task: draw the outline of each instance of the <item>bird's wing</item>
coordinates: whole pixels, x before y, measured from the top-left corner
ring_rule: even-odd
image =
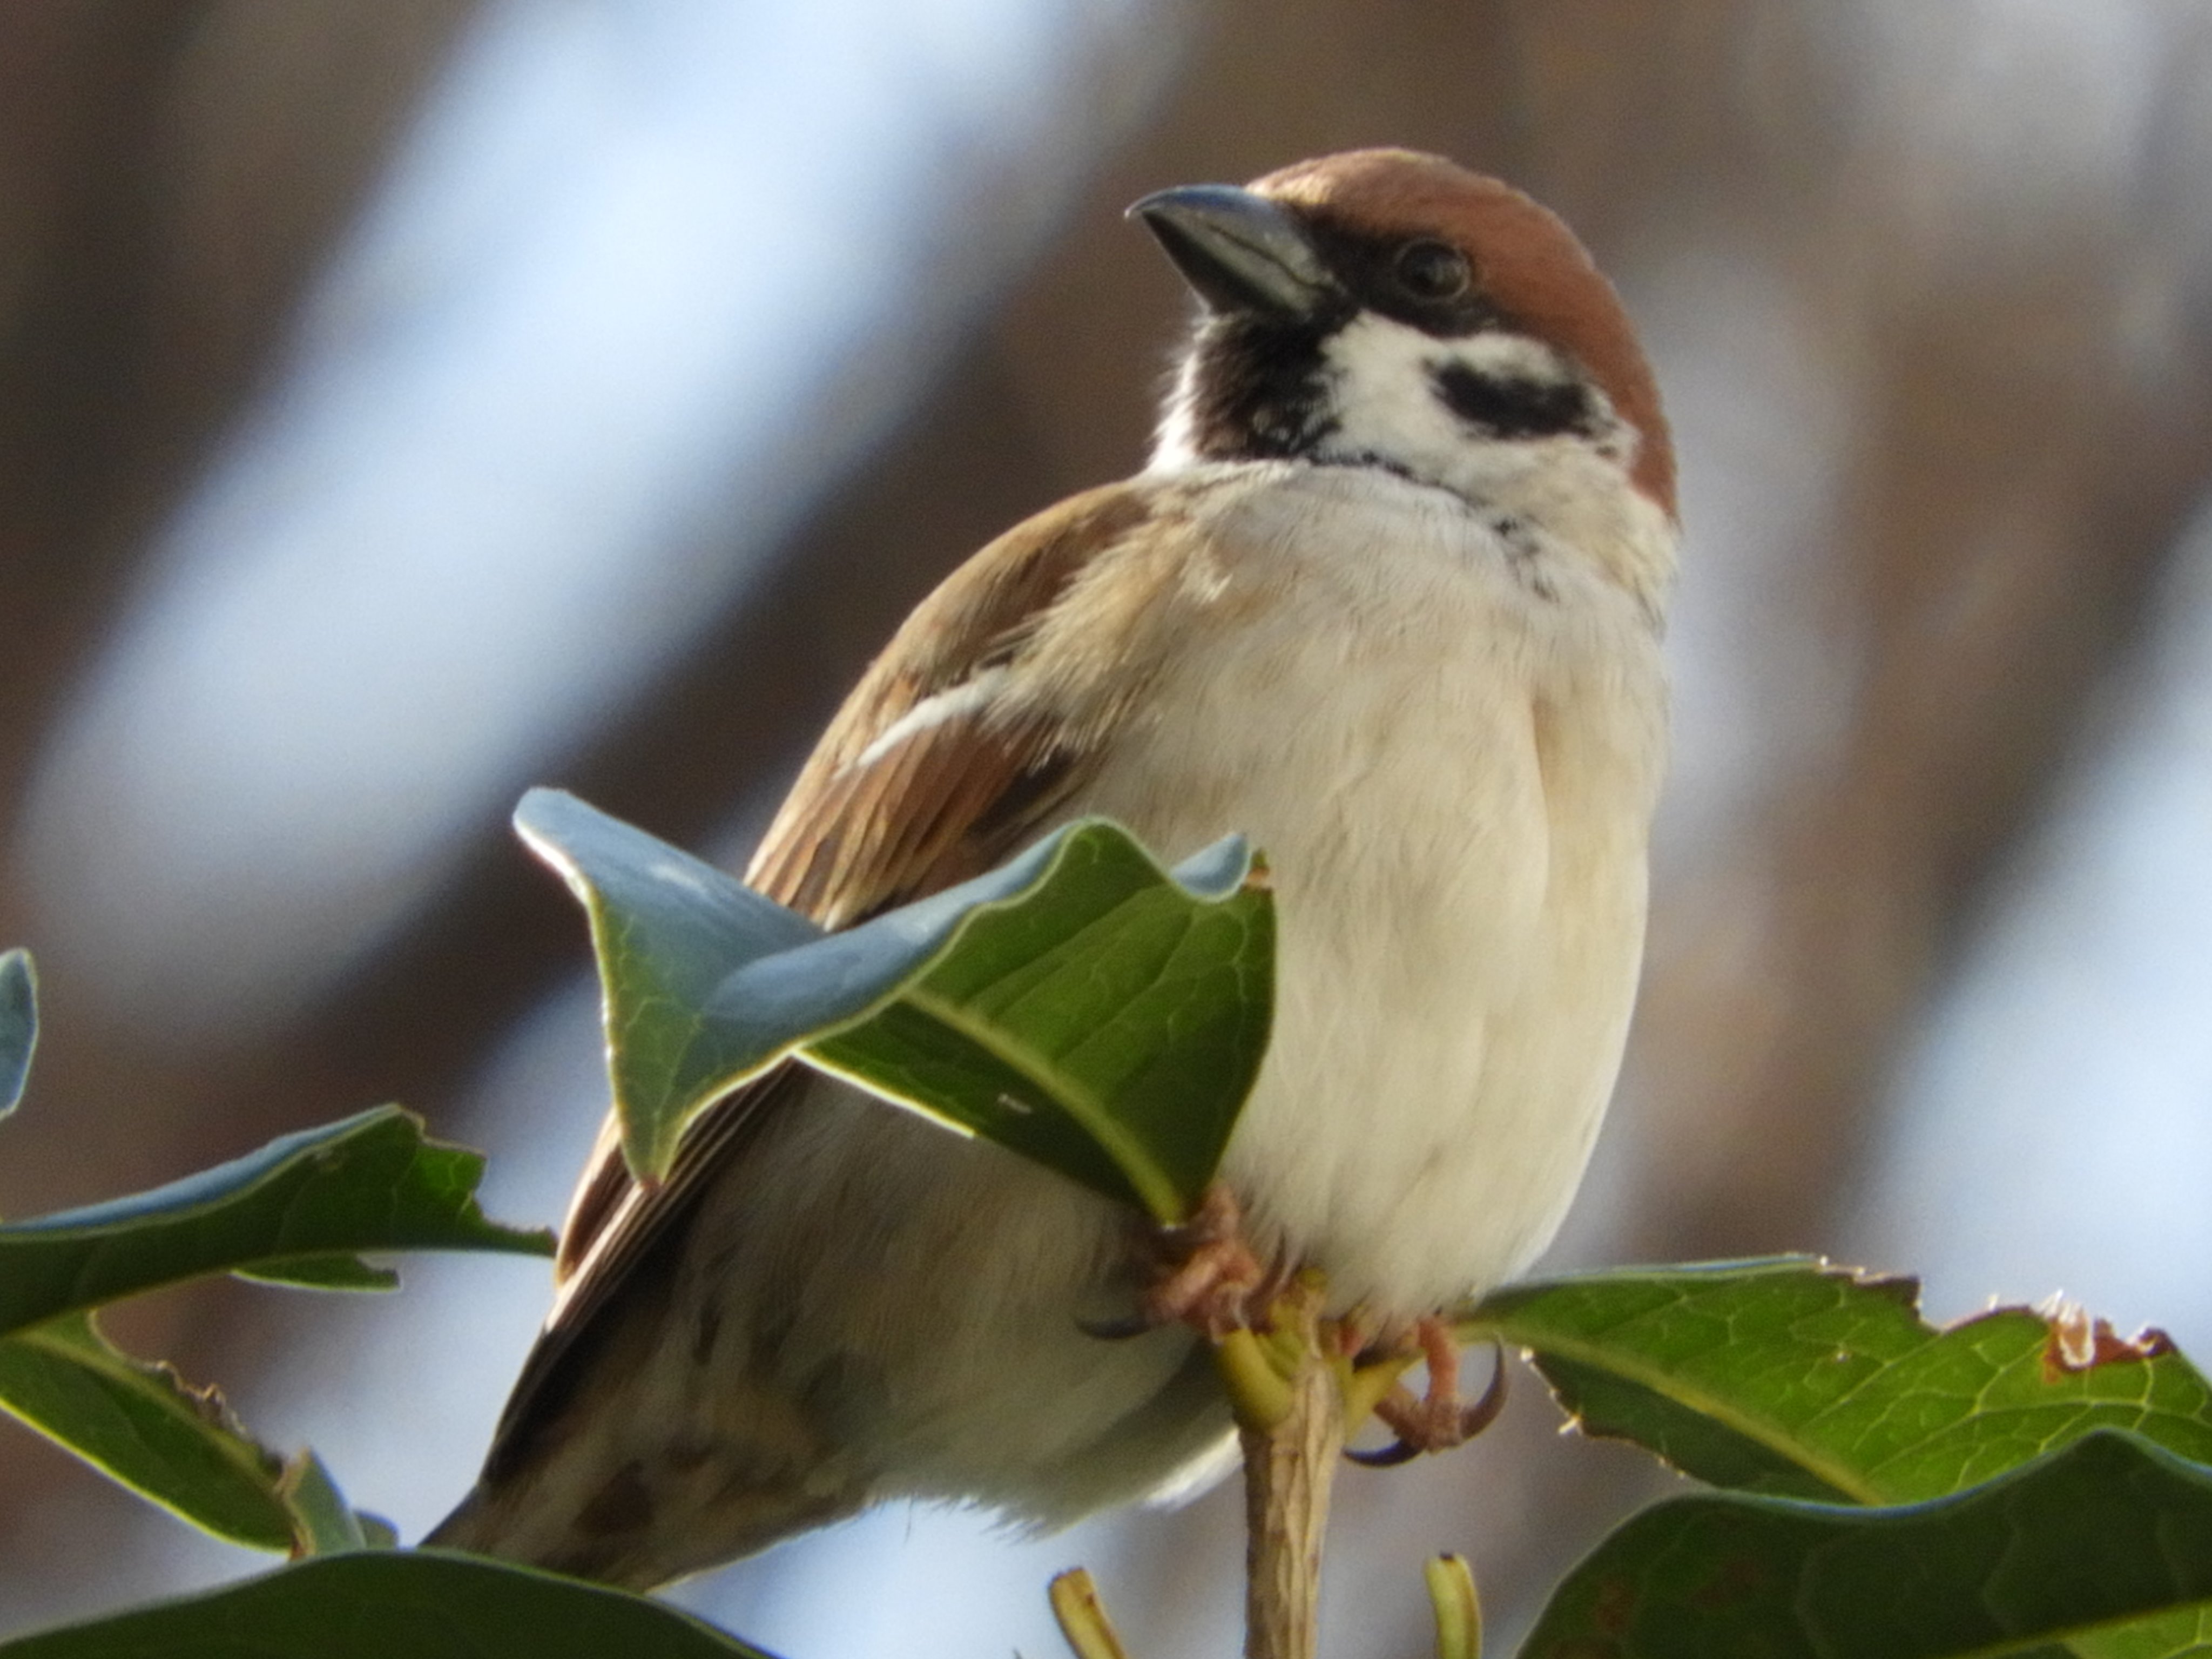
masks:
[[[818,743],[751,861],[745,879],[757,890],[835,929],[981,874],[1007,857],[1081,784],[1121,713],[1104,708],[1074,723],[1026,717],[999,692],[1018,674],[1039,626],[1088,565],[1158,516],[1155,495],[1126,483],[1075,495],[1010,531],[969,560],[920,605],[855,688]],[[488,1477],[514,1456],[567,1390],[546,1388],[599,1312],[709,1179],[742,1151],[762,1121],[802,1093],[808,1073],[788,1061],[714,1106],[688,1130],[665,1182],[646,1189],[629,1176],[611,1114],[574,1197],[556,1261],[556,1303],[509,1399],[485,1468]]]

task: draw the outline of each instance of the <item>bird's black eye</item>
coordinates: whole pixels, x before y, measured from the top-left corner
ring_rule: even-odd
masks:
[[[1456,298],[1467,291],[1473,276],[1467,257],[1452,246],[1433,240],[1419,240],[1405,245],[1395,256],[1395,269],[1399,282],[1411,295],[1422,301],[1440,301]]]

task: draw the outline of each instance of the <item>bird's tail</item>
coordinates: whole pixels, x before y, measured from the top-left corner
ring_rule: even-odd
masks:
[[[862,1507],[858,1494],[809,1492],[787,1486],[723,1488],[704,1511],[691,1506],[689,1492],[658,1492],[634,1464],[624,1468],[581,1506],[564,1506],[525,1487],[477,1486],[421,1540],[423,1547],[497,1558],[642,1592],[754,1553],[799,1532],[842,1518]]]
[[[687,1439],[641,1431],[639,1423],[659,1420],[629,1400],[614,1400],[606,1412],[563,1413],[526,1437],[503,1436],[475,1486],[459,1504],[422,1540],[424,1546],[501,1559],[633,1589],[648,1589],[768,1547],[791,1534],[855,1514],[870,1499],[869,1484],[849,1459],[836,1454],[781,1393],[738,1378],[724,1378],[716,1401],[724,1409],[714,1431]]]

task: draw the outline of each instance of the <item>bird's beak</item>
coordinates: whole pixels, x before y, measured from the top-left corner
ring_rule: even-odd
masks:
[[[1208,309],[1217,313],[1257,313],[1294,319],[1311,317],[1340,293],[1299,221],[1284,208],[1251,191],[1228,185],[1199,185],[1167,189],[1143,198],[1127,210],[1129,216],[1142,220]]]

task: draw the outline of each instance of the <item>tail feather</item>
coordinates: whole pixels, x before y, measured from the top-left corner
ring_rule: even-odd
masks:
[[[706,1505],[690,1480],[672,1487],[657,1483],[635,1462],[625,1465],[580,1504],[564,1503],[542,1482],[509,1482],[492,1489],[481,1483],[421,1541],[422,1546],[496,1558],[638,1591],[649,1590],[769,1547],[789,1535],[843,1518],[864,1506],[864,1495],[848,1491],[809,1492],[795,1486],[768,1486],[724,1484]]]

